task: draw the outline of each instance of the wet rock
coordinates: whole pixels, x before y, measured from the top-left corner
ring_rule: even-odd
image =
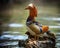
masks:
[[[39,37],[39,40],[35,40],[34,37],[27,32],[26,33],[28,36],[29,37],[26,43],[25,48],[55,48],[56,42],[56,38],[54,34],[49,32],[41,37]]]
[[[26,48],[55,48],[55,43],[56,45],[55,39],[46,37],[41,38],[41,37],[39,38],[42,40],[36,40],[33,38],[28,38],[28,39],[24,41],[25,40],[20,40],[19,43],[19,47],[23,47],[22,46]]]
[[[41,40],[36,40],[28,39],[26,43],[26,44],[25,48],[55,48],[55,43],[51,40],[45,40],[39,41]]]
[[[20,48],[21,47],[24,47],[25,46],[25,42],[27,41],[21,40],[20,40],[18,44]]]

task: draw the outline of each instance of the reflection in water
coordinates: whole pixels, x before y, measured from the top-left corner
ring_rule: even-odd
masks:
[[[15,32],[9,31],[5,31],[1,34],[4,35],[10,35],[8,34],[15,35],[20,35],[20,32],[13,31]]]
[[[60,26],[49,26],[49,28],[60,28]]]
[[[60,43],[58,43],[57,42],[56,47],[60,48]]]
[[[13,23],[8,25],[10,27],[23,27],[23,25],[21,24],[16,23]],[[60,26],[49,26],[49,28],[60,28]],[[60,19],[52,18],[53,19],[49,18],[46,18],[44,19],[53,20],[51,19],[56,20],[60,20]],[[60,25],[59,23],[58,25]],[[15,32],[14,31],[14,33],[15,33]],[[17,32],[16,31],[16,33],[17,33]]]
[[[19,43],[19,41],[23,40],[22,41],[25,41],[29,37],[27,35],[14,35],[14,34],[13,35],[10,35],[8,32],[5,32],[5,35],[3,35],[0,38],[1,43],[0,43],[0,48],[2,46],[3,48],[6,48],[4,46],[6,46],[8,48],[10,47],[10,48],[19,48],[18,43]],[[16,32],[15,32],[16,33]],[[4,33],[3,34],[4,34]],[[7,34],[6,34],[7,33]]]
[[[59,48],[60,48],[60,33],[56,33],[56,40],[57,38],[56,43],[56,47]]]
[[[0,46],[10,46],[8,45],[12,46],[13,44],[13,46],[18,45],[18,41],[12,42],[14,41],[10,41],[10,43],[8,40],[7,42],[1,43],[0,42]]]
[[[13,23],[12,23],[7,26],[11,27],[23,27],[23,24]]]
[[[41,19],[52,21],[60,21],[60,18],[57,18],[53,17],[55,18],[51,17],[53,18],[47,17],[49,18],[45,17]]]
[[[58,25],[60,25],[59,23]]]
[[[2,35],[0,38],[1,39],[12,40],[25,40],[29,37],[26,35]]]

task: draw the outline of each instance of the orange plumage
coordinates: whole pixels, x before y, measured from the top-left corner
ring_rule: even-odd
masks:
[[[36,17],[37,15],[37,10],[35,6],[33,5],[35,4],[30,3],[32,4],[27,5],[29,6],[24,9],[29,10],[29,16],[32,17]]]
[[[42,26],[42,31],[45,32],[47,32],[49,29],[49,27],[45,25]]]

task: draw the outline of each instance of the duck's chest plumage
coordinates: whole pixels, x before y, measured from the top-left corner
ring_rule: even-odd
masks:
[[[34,21],[34,19],[28,17],[27,21],[26,22],[27,28],[28,30],[31,34],[32,35],[40,34],[40,29],[41,29],[39,25],[38,27],[38,22]]]

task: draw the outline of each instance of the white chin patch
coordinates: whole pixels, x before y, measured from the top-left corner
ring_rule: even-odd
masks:
[[[32,3],[27,6],[33,7],[33,4]]]

